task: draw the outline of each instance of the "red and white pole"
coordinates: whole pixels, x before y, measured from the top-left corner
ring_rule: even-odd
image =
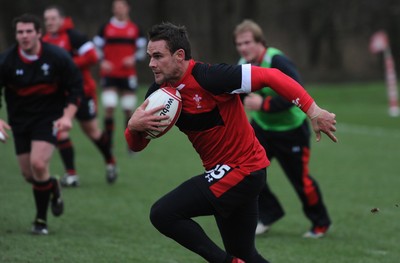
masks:
[[[384,56],[385,71],[387,91],[388,98],[389,104],[389,116],[396,117],[400,115],[399,107],[398,102],[398,97],[397,78],[396,74],[394,61],[389,44],[387,33],[383,31],[378,31],[371,37],[370,50],[372,53],[376,53],[383,52]]]

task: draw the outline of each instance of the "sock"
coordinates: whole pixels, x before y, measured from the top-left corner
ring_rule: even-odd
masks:
[[[74,150],[72,142],[69,137],[66,139],[60,140],[57,142],[57,146],[67,174],[70,175],[75,175],[76,171],[74,161]]]
[[[114,123],[114,118],[110,117],[112,118],[105,118],[104,120],[105,132],[108,138],[111,149],[113,146],[113,141]]]
[[[115,164],[115,160],[111,150],[111,145],[110,140],[107,134],[108,133],[103,132],[100,138],[96,140],[93,140],[93,141],[102,154],[104,159],[107,164]]]
[[[49,178],[49,180],[42,182],[33,181],[33,191],[36,207],[37,212],[36,217],[36,219],[40,219],[46,221],[47,221],[47,212],[51,193],[52,189],[52,184],[50,180]]]
[[[227,254],[225,259],[224,262],[225,263],[231,263],[236,262],[232,260],[234,260],[234,257],[230,256],[232,255]]]

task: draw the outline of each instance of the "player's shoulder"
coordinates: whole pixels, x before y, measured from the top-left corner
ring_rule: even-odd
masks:
[[[139,25],[135,22],[132,20],[128,20],[128,23],[126,23],[130,26],[134,26],[133,27],[139,28]]]
[[[70,56],[67,51],[60,47],[46,42],[42,42],[43,54],[46,56],[53,56],[57,58],[63,58],[67,57],[70,58]]]
[[[13,44],[15,45],[13,45],[0,53],[0,57],[3,58],[17,54],[17,49],[18,51],[17,45]]]
[[[5,65],[10,64],[7,61],[17,56],[18,52],[17,49],[18,51],[17,45],[13,45],[4,51],[0,53],[0,65]]]
[[[77,30],[73,28],[72,28],[70,29],[69,29],[66,31],[69,37],[72,38],[86,38],[86,35]]]
[[[193,67],[192,72],[192,74],[198,77],[210,75],[223,74],[228,74],[236,72],[241,71],[241,65],[233,65],[224,63],[212,64],[205,63],[201,62],[196,62]]]

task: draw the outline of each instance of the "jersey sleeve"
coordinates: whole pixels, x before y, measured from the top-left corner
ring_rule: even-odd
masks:
[[[194,67],[192,73],[195,78],[203,88],[216,95],[227,93],[235,94],[248,93],[259,90],[265,87],[269,87],[287,100],[288,100],[306,112],[314,100],[310,96],[301,85],[278,69],[266,68],[259,67],[248,64],[238,65],[217,64],[211,66],[206,64],[198,63]]]
[[[271,64],[271,68],[276,68],[292,78],[301,84],[300,75],[294,65],[286,56],[282,55],[275,55],[272,59]],[[281,96],[275,95],[277,96],[268,96],[264,98],[262,105],[262,111],[269,112],[271,113],[284,111],[294,106],[293,103],[287,100]]]
[[[142,29],[138,26],[139,33],[135,43],[137,48],[135,55],[136,60],[141,61],[145,60],[147,56],[146,50],[147,48],[147,40],[145,35]]]
[[[196,80],[202,87],[210,92],[215,95],[219,95],[225,93],[245,93],[243,92],[235,92],[241,88],[241,78],[242,76],[241,71],[242,65],[237,65],[217,64],[213,65],[198,63],[193,67],[192,74]]]
[[[67,104],[73,104],[78,105],[83,95],[83,82],[81,74],[78,68],[73,61],[67,52],[60,48],[58,53],[60,57],[59,58],[61,62],[60,74],[60,78],[59,82],[62,87],[67,91]]]
[[[69,30],[68,33],[70,41],[74,51],[74,54],[73,59],[75,63],[79,68],[83,68],[88,67],[97,63],[98,59],[98,56],[95,49],[93,42],[89,41],[87,37],[84,35],[75,30]]]
[[[290,101],[301,109],[306,112],[314,101],[312,98],[301,85],[278,69],[272,68],[264,68],[255,66],[245,65],[242,71],[245,89],[246,91],[250,85],[250,91],[255,91],[263,88],[268,86],[281,96],[287,100]]]
[[[100,28],[96,36],[94,36],[93,41],[94,45],[95,43],[96,48],[101,49],[103,48],[105,44],[104,33],[106,25],[107,24],[103,24]]]

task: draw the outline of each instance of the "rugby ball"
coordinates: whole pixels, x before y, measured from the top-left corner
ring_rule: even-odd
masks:
[[[169,125],[161,127],[163,129],[161,132],[150,130],[146,130],[146,139],[153,139],[158,138],[162,136],[166,133],[174,126],[180,115],[182,108],[182,101],[181,96],[178,90],[174,88],[170,87],[164,87],[166,88],[161,88],[152,93],[148,98],[149,102],[145,110],[150,110],[159,106],[163,105],[165,107],[159,111],[154,114],[160,116],[166,115],[170,117],[169,119],[160,122],[169,122]]]

